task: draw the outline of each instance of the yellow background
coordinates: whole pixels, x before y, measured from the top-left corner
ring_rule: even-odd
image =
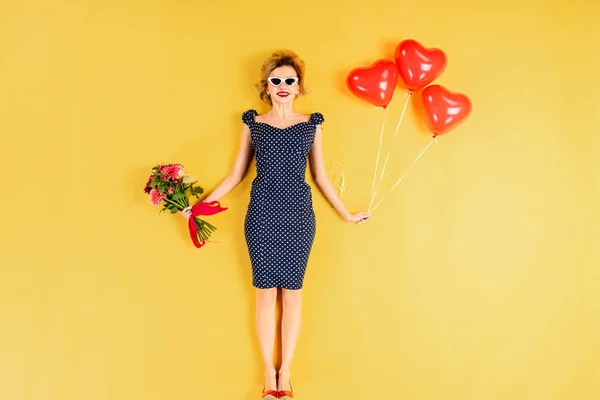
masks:
[[[212,243],[197,251],[191,244],[183,217],[157,213],[142,191],[151,167],[160,162],[182,162],[209,192],[230,170],[239,144],[242,112],[253,107],[264,113],[254,88],[262,60],[279,47],[293,48],[306,62],[310,95],[297,103],[298,111],[324,113],[324,151],[327,159],[342,165],[351,189],[343,199],[354,212],[367,209],[383,112],[352,96],[344,87],[349,70],[392,55],[396,44],[407,37],[446,51],[449,66],[436,82],[470,96],[474,110],[468,121],[433,145],[364,226],[346,225],[333,214],[311,179],[319,229],[306,279],[304,321],[292,372],[297,399],[362,399],[366,398],[470,400],[600,399],[599,189],[600,58],[598,54],[600,5],[590,0],[546,1],[405,0],[268,2],[116,1],[6,1],[0,7],[0,129],[2,137],[2,218],[0,288],[0,398],[5,400],[258,399],[262,385],[262,367],[254,329],[254,298],[242,226],[254,169],[222,202],[229,210],[210,219],[219,228]],[[382,187],[388,189],[430,139],[416,108],[416,95],[396,139],[385,143],[394,151]],[[400,87],[388,111],[387,134],[392,133],[404,104]]]

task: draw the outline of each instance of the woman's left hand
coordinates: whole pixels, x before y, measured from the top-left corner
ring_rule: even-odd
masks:
[[[367,222],[370,218],[370,213],[360,212],[358,213],[351,213],[346,216],[345,219],[346,222],[356,223],[361,224]]]

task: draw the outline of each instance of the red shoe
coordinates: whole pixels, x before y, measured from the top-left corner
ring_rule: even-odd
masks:
[[[279,398],[278,395],[278,391],[276,390],[271,390],[265,391],[263,388],[262,399],[263,400],[275,400]]]
[[[288,391],[283,390],[279,391],[278,392],[278,399],[283,400],[292,400],[294,396],[293,395],[293,391],[290,382],[290,390]]]

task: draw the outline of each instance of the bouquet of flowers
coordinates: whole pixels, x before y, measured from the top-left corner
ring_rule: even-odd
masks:
[[[197,185],[193,177],[184,173],[184,167],[180,164],[159,164],[153,168],[145,187],[144,192],[149,195],[149,199],[152,204],[158,206],[162,204],[161,212],[168,210],[173,214],[177,213],[190,205],[187,192],[198,199],[200,194],[204,192],[203,188]],[[212,234],[217,228],[206,221],[197,217],[200,215],[212,215],[227,209],[220,206],[219,202],[215,201],[209,203],[203,202],[196,203],[191,209],[192,215],[189,219],[189,229],[191,238],[194,244],[197,248],[202,247]]]

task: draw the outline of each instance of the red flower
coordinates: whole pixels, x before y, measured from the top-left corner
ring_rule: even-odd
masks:
[[[153,175],[150,175],[148,181],[145,186],[144,191],[147,194],[149,194],[152,189],[151,184],[151,180],[152,182]]]
[[[150,193],[150,202],[154,205],[159,205],[162,200],[168,196],[165,194],[160,193],[157,189],[152,189]]]
[[[182,177],[184,172],[183,166],[179,164],[168,164],[170,165],[163,166],[160,171],[163,174],[169,179],[174,180],[178,179]]]

